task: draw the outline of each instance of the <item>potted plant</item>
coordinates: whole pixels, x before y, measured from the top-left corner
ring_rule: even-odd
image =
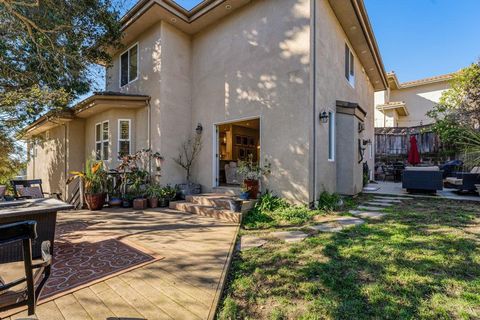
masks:
[[[191,171],[192,167],[202,148],[201,137],[198,133],[196,137],[187,139],[186,141],[182,143],[178,157],[173,159],[177,164],[185,170],[186,174],[186,183],[180,184],[178,185],[180,197],[184,199],[186,195],[195,194],[201,193],[201,185],[197,184],[191,182]]]
[[[159,199],[161,196],[162,188],[157,184],[151,184],[147,189],[146,191],[149,207],[154,208],[158,207]]]
[[[237,172],[239,175],[243,176],[244,179],[243,183],[247,189],[249,194],[249,197],[256,200],[259,192],[259,179],[266,175],[270,174],[271,170],[271,164],[265,159],[265,163],[262,167],[258,162],[253,162],[253,156],[251,153],[246,161],[239,161]]]
[[[178,188],[171,187],[169,184],[161,189],[160,198],[160,207],[168,207],[170,202],[171,201],[175,199],[178,190],[176,189]]]
[[[110,207],[120,207],[122,204],[122,199],[119,188],[120,183],[119,182],[116,176],[112,175],[107,177],[107,181],[108,199],[108,203]]]
[[[133,169],[128,175],[129,179],[131,183],[130,188],[131,192],[135,195],[133,202],[133,206],[134,210],[142,210],[146,209],[147,205],[147,200],[145,196],[145,186],[148,176],[148,172],[137,168],[133,168]]]
[[[73,175],[67,180],[67,184],[71,183],[74,179],[79,178],[84,188],[84,196],[88,209],[93,211],[102,209],[105,203],[105,196],[107,177],[107,173],[105,169],[102,161],[98,161],[88,160],[84,172],[76,171],[69,172]]]
[[[249,198],[249,192],[248,187],[244,184],[246,183],[242,183],[241,188],[241,192],[239,198],[242,200],[248,200]]]

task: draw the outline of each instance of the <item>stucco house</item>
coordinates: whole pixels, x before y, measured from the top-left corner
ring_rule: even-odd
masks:
[[[450,88],[450,82],[454,74],[448,74],[412,81],[400,83],[394,71],[387,74],[389,87],[384,91],[375,92],[375,128],[394,127],[414,127],[431,124],[434,119],[427,117],[427,112],[433,109],[438,103],[443,92]]]
[[[183,183],[186,175],[173,160],[182,142],[201,128],[203,146],[193,173],[193,180],[201,185],[205,192],[227,190],[238,186],[227,178],[229,167],[251,154],[259,162],[267,160],[272,164],[272,173],[262,181],[262,186],[295,203],[307,203],[316,199],[322,190],[352,195],[362,191],[363,163],[373,169],[374,109],[374,92],[386,90],[387,78],[367,14],[362,0],[205,0],[189,12],[170,0],[140,0],[122,19],[124,49],[113,53],[113,65],[107,67],[105,92],[97,93],[56,117],[43,116],[27,128],[29,151],[28,178],[42,178],[46,191],[61,192],[67,200],[73,192],[64,184],[69,171],[81,169],[88,158],[102,159],[111,168],[116,168],[118,155],[146,148],[160,152],[166,159],[163,165],[161,183]],[[35,135],[44,137],[40,142],[34,142]]]

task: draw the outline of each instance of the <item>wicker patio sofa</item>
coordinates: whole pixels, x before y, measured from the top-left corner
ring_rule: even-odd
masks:
[[[402,175],[402,187],[408,191],[406,192],[413,193],[417,192],[420,193],[435,193],[439,190],[443,190],[443,172],[436,166],[432,166],[428,167],[406,167]]]

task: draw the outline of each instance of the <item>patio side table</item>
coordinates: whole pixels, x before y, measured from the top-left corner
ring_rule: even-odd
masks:
[[[38,238],[32,242],[32,255],[34,259],[41,257],[41,243],[46,240],[50,241],[51,245],[51,253],[53,257],[55,232],[57,213],[59,211],[72,209],[73,206],[56,199],[50,198],[43,198],[41,199],[34,199],[5,202],[0,202],[0,225],[27,220],[32,220],[37,221],[37,230]],[[5,263],[19,261],[23,259],[21,243],[17,242],[0,246],[0,263]]]

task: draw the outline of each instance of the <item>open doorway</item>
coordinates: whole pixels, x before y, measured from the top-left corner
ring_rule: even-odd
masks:
[[[260,120],[258,119],[252,119],[226,123],[218,124],[216,128],[217,132],[216,145],[217,158],[216,182],[217,186],[239,187],[244,179],[237,174],[237,168],[240,160],[247,160],[251,157],[254,162],[258,162],[260,158]]]

